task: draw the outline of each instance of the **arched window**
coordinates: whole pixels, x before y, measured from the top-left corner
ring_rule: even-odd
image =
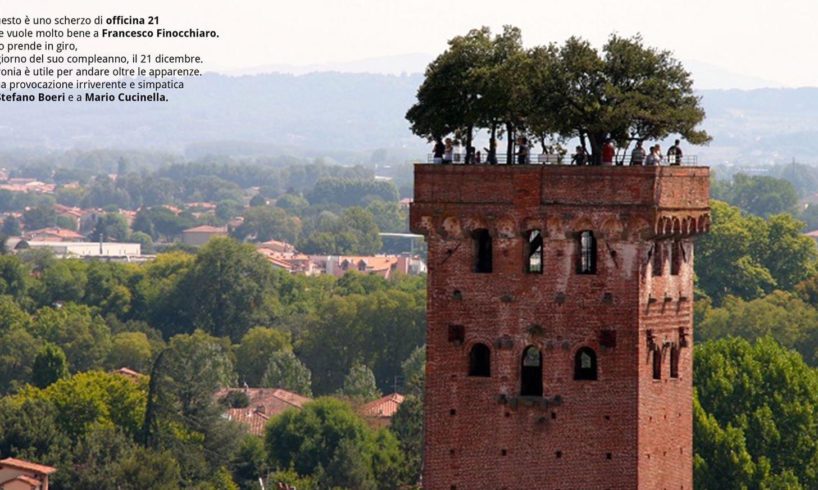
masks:
[[[679,376],[678,372],[679,366],[680,349],[678,345],[674,344],[671,348],[670,353],[670,378],[678,378]]]
[[[529,230],[526,234],[527,239],[526,268],[526,272],[531,273],[543,273],[543,240],[541,230],[533,229],[535,230]]]
[[[534,346],[528,346],[523,353],[521,361],[521,385],[520,396],[542,396],[543,392],[542,379],[542,355],[538,348]]]
[[[577,351],[575,356],[574,377],[575,380],[597,380],[597,360],[596,355],[593,349],[587,347],[583,347]]]
[[[469,356],[469,370],[468,375],[475,377],[491,377],[491,372],[490,364],[491,362],[491,356],[490,349],[485,344],[477,343],[472,346]]]
[[[473,231],[473,237],[475,244],[475,260],[474,271],[478,273],[492,273],[492,242],[491,237],[487,229],[478,229]]]
[[[578,273],[583,274],[596,274],[596,239],[591,231],[585,230],[580,233],[579,238],[579,252]]]
[[[652,361],[653,375],[653,379],[661,379],[662,355],[661,349],[657,347],[652,350]]]

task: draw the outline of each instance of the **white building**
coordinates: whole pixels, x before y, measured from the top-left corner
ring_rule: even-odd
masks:
[[[64,242],[42,241],[29,241],[21,240],[14,246],[14,250],[17,251],[28,249],[49,249],[57,256],[61,258],[122,258],[141,257],[141,244],[137,243],[103,242]]]

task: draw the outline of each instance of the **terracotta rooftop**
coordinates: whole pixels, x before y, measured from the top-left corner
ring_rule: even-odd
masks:
[[[249,434],[262,435],[266,421],[290,408],[300,408],[305,404],[311,401],[311,399],[289,391],[278,388],[225,388],[216,392],[214,396],[219,400],[230,392],[243,392],[248,396],[249,402],[247,407],[241,408],[229,408],[225,414],[229,419],[247,425]]]
[[[140,378],[144,375],[143,374],[129,368],[125,367],[121,367],[114,372],[116,373],[126,377],[132,378],[136,378],[136,379]]]
[[[404,396],[398,393],[393,393],[363,405],[358,408],[360,415],[367,417],[384,417],[391,418],[397,411],[405,398]]]
[[[20,482],[32,489],[39,489],[43,486],[43,482],[34,478],[29,477],[25,475],[19,475],[11,479],[0,483],[0,488],[4,488],[8,484],[14,482]]]
[[[32,236],[40,236],[45,235],[61,239],[65,239],[77,241],[78,240],[84,240],[85,236],[73,230],[55,227],[51,227],[28,231],[23,235],[27,237]]]
[[[53,467],[38,464],[27,461],[14,458],[7,458],[0,461],[0,467],[9,467],[29,471],[44,475],[48,475],[57,471],[57,469]]]

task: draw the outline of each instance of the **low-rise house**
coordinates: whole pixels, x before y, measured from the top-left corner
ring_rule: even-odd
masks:
[[[53,193],[56,187],[56,184],[48,184],[32,179],[13,178],[8,180],[6,184],[0,184],[0,189],[13,192],[34,193]]]
[[[372,426],[381,427],[387,426],[391,423],[391,419],[397,412],[405,397],[398,393],[393,393],[360,406],[357,409],[358,414],[368,421]]]
[[[260,243],[257,247],[269,250],[280,253],[295,253],[297,252],[294,245],[284,241],[272,240]]]
[[[216,392],[214,396],[220,401],[232,393],[241,393],[247,396],[248,402],[246,407],[227,408],[224,417],[247,427],[248,433],[259,436],[263,436],[266,423],[271,418],[291,408],[300,409],[312,399],[280,388],[226,388]]]
[[[314,256],[310,257],[318,269],[324,273],[340,277],[350,271],[354,271],[364,274],[374,274],[389,280],[396,273],[411,275],[425,273],[427,269],[425,264],[420,257],[407,254],[395,255],[357,256]]]
[[[312,261],[309,256],[295,252],[277,252],[264,247],[258,247],[257,252],[264,256],[270,262],[273,267],[281,269],[293,274],[311,275],[317,275],[321,273]]]
[[[66,217],[72,220],[74,224],[75,229],[81,229],[83,218],[87,215],[86,211],[80,208],[67,206],[60,204],[54,204],[53,208],[57,216],[61,216]]]
[[[182,230],[182,242],[187,245],[194,246],[201,246],[207,243],[211,239],[215,237],[224,237],[228,236],[227,227],[216,227],[207,225],[204,225]]]
[[[0,490],[49,490],[49,476],[58,470],[55,468],[14,458],[7,458],[0,461]]]

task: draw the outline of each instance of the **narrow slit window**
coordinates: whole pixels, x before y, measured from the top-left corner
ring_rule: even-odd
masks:
[[[680,350],[678,345],[674,344],[670,352],[670,378],[679,378],[679,366]]]
[[[596,274],[596,240],[592,232],[587,230],[581,232],[579,238],[579,254],[578,273],[583,274]]]
[[[542,355],[538,348],[534,346],[529,346],[524,350],[521,362],[521,385],[520,396],[542,396],[543,392],[542,377]]]
[[[541,231],[535,229],[527,232],[527,250],[526,273],[543,273],[543,240]]]
[[[671,275],[679,275],[683,259],[683,255],[682,244],[680,241],[674,241],[671,247]]]
[[[471,349],[469,356],[469,370],[468,375],[474,377],[491,377],[491,353],[489,348],[485,344],[477,343]]]
[[[662,358],[661,349],[657,348],[652,350],[652,356],[653,378],[658,380],[661,379]]]
[[[585,347],[577,351],[575,358],[574,375],[574,380],[597,380],[597,358],[593,349]]]
[[[665,256],[664,251],[664,247],[662,242],[657,241],[654,245],[653,256],[653,270],[652,274],[655,276],[659,276],[663,275],[664,263]]]
[[[465,327],[462,325],[458,325],[450,324],[448,327],[448,341],[455,344],[460,345],[464,342],[465,336]]]
[[[485,229],[479,229],[474,231],[473,236],[475,244],[475,257],[476,257],[474,270],[478,273],[492,273],[492,243],[490,233]]]

